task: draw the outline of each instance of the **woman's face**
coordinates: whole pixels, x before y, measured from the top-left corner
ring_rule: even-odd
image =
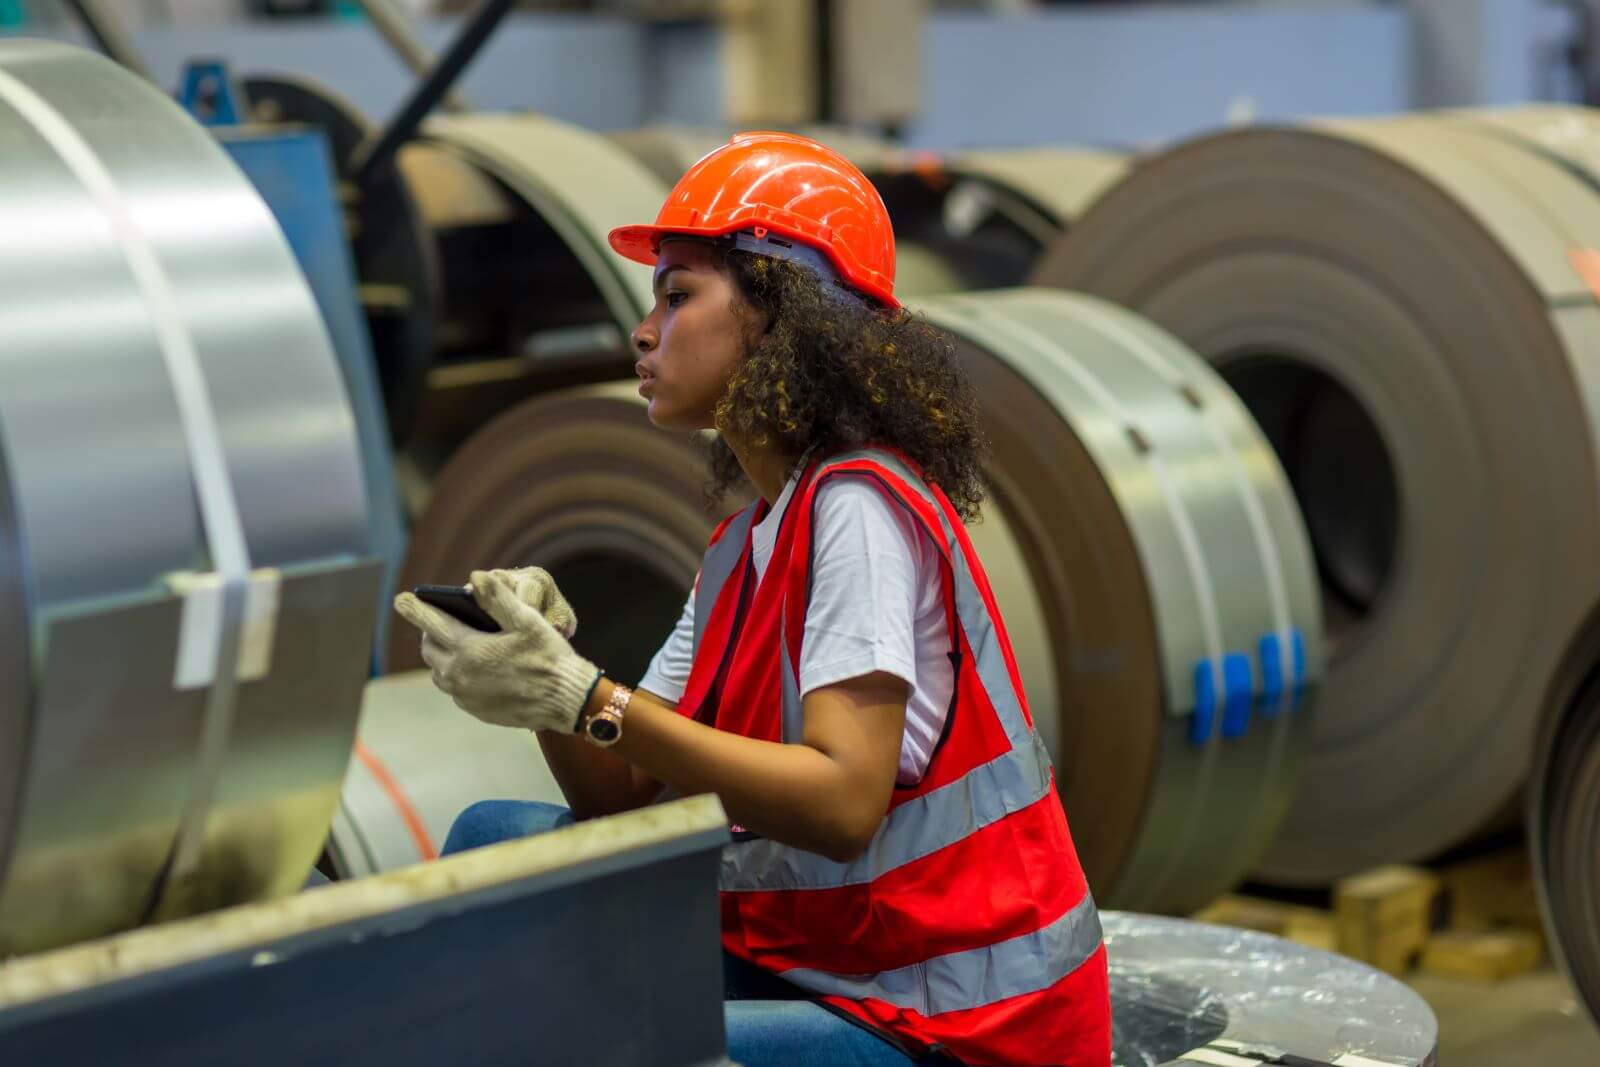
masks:
[[[638,356],[635,369],[641,380],[639,393],[648,400],[648,417],[657,427],[680,430],[713,428],[715,407],[744,352],[753,327],[749,317],[736,313],[735,308],[748,309],[732,280],[717,267],[712,249],[703,243],[670,240],[662,244],[654,276],[654,308],[630,335]]]

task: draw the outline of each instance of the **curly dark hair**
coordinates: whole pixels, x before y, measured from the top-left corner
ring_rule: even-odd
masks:
[[[755,337],[716,408],[716,428],[787,456],[792,469],[809,447],[822,457],[870,445],[897,449],[920,466],[924,478],[941,489],[965,522],[975,519],[985,492],[980,468],[986,449],[975,392],[958,361],[951,337],[910,311],[893,312],[830,294],[815,271],[786,261],[729,249],[717,258],[749,306],[766,314],[766,330]],[[717,499],[745,478],[736,456],[720,435],[711,445],[711,498]]]

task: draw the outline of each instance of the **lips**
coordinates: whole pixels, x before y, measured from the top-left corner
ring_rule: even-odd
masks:
[[[648,398],[653,391],[655,379],[651,377],[642,380],[638,390],[640,395]]]

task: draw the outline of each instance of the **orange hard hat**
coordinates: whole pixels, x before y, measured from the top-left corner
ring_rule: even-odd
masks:
[[[737,247],[780,258],[797,260],[813,267],[831,266],[839,282],[894,310],[901,306],[892,293],[895,268],[894,236],[888,213],[877,190],[856,166],[823,144],[804,136],[772,132],[741,133],[694,164],[674,186],[653,225],[631,225],[611,230],[610,245],[627,259],[654,265],[663,237],[682,236],[712,239],[740,235]],[[789,255],[793,242],[807,247]],[[806,251],[821,251],[823,263]]]

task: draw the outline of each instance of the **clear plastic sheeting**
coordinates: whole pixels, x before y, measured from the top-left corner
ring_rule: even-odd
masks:
[[[1392,1065],[1431,1067],[1436,1063],[1437,1020],[1421,997],[1393,978],[1353,960],[1300,946],[1268,935],[1202,923],[1108,911],[1102,917],[1109,958],[1115,1064],[1119,1067],[1144,1067],[1191,1062],[1216,1064],[1288,1062],[1353,1067]]]

